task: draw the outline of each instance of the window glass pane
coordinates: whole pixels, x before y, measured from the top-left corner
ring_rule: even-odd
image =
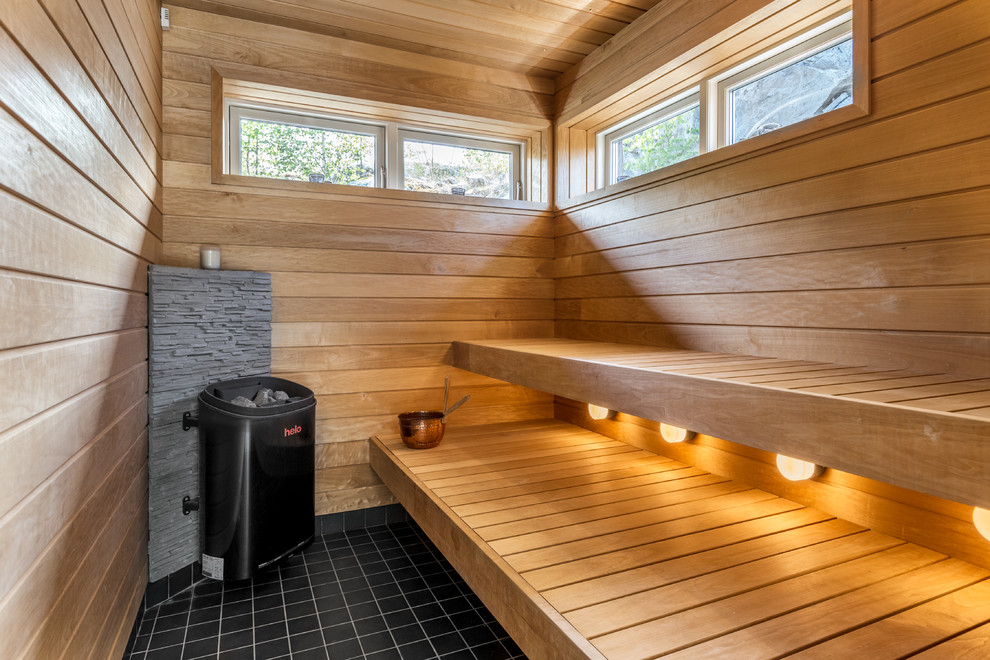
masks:
[[[329,183],[375,187],[375,136],[335,130],[242,118],[240,122],[241,152],[240,157],[242,175],[306,181],[324,181]]]
[[[852,99],[852,40],[851,38],[787,66],[730,90],[731,135],[730,144],[851,104]]]
[[[415,140],[405,139],[403,143],[403,166],[404,186],[405,190],[441,193],[453,193],[492,198],[512,199],[512,153]]]
[[[700,121],[700,106],[694,105],[681,112],[633,134],[613,142],[613,149],[615,164],[613,168],[613,182],[620,181],[659,169],[697,155],[699,151]]]

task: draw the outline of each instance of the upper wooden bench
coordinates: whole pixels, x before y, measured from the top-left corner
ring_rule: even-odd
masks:
[[[942,374],[923,374],[874,368],[644,346],[563,339],[453,342],[453,366],[472,372],[770,451],[966,504],[990,508],[990,379],[975,379]]]

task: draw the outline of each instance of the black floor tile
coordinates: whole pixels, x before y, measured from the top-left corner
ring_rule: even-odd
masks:
[[[306,550],[252,580],[234,584],[206,581],[144,613],[128,660],[350,660],[526,660],[524,656],[474,594],[414,524],[400,522],[388,526],[340,532],[319,537]]]

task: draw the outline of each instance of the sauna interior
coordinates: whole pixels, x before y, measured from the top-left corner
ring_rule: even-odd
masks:
[[[0,131],[0,658],[190,658],[190,645],[133,651],[150,594],[177,598],[197,580],[158,574],[149,557],[149,343],[149,267],[199,270],[202,246],[219,246],[222,270],[271,273],[270,372],[316,392],[314,522],[387,522],[380,512],[404,510],[528,658],[990,658],[990,543],[976,527],[990,503],[990,5],[986,0],[218,0],[6,0],[0,4]],[[234,111],[257,112],[379,131],[372,159],[347,181],[250,173],[252,151],[230,149]],[[849,76],[812,114],[782,125],[761,116],[747,134],[736,138],[732,80],[833,33],[847,35]],[[510,153],[513,165],[499,194],[418,186],[408,146],[449,139],[474,153]],[[656,167],[646,165],[624,132],[694,112],[693,147]],[[469,394],[435,449],[411,450],[399,438],[397,413],[440,407],[447,377],[451,403]],[[489,657],[470,647],[416,656],[395,635],[389,649],[339,657]],[[251,645],[197,657],[267,658]],[[294,640],[281,657],[338,657],[323,645],[297,653]],[[784,476],[777,462],[808,474]]]

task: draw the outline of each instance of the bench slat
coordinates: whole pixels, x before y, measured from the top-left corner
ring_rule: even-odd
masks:
[[[423,451],[406,449],[396,437],[375,438],[369,455],[373,468],[530,658],[691,658],[769,658],[797,652],[814,657],[860,657],[870,647],[878,658],[906,656],[973,628],[990,625],[990,572],[749,487],[666,459],[637,457],[635,466],[612,458],[604,464],[585,448],[599,445],[604,437],[558,421],[539,421],[528,431],[520,424],[449,430],[439,448]],[[430,488],[426,475],[442,472],[450,455],[472,467],[485,466],[499,476],[474,493],[473,501],[452,503],[464,494],[444,495]],[[519,443],[538,437],[544,449],[556,446],[557,454],[529,460],[556,461],[520,469],[499,469],[517,462]],[[975,633],[970,641],[961,636],[959,644],[977,644],[981,638]],[[504,442],[475,442],[477,438],[500,438]]]

